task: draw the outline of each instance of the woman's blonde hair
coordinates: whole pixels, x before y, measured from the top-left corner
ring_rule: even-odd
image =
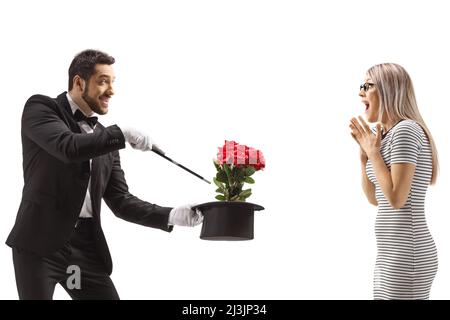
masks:
[[[367,72],[367,74],[376,86],[378,90],[380,105],[379,121],[386,115],[389,121],[395,123],[403,119],[408,119],[416,121],[422,127],[426,134],[430,143],[432,155],[432,175],[430,184],[435,184],[438,173],[438,158],[436,146],[433,138],[420,113],[417,105],[413,86],[411,78],[404,68],[397,64],[391,63],[383,63],[371,67]]]

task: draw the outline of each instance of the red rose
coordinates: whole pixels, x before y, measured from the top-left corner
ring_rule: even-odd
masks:
[[[258,170],[265,168],[265,160],[262,152],[253,148],[250,148],[244,145],[240,145],[234,141],[229,141],[225,140],[224,146],[218,148],[217,161],[221,166],[225,163],[230,165],[239,166],[249,165],[253,167]]]
[[[220,194],[216,196],[216,200],[225,201],[245,201],[251,194],[251,189],[243,189],[244,183],[251,184],[256,183],[251,176],[257,171],[265,168],[265,160],[262,151],[239,144],[234,141],[226,141],[223,146],[218,148],[217,159],[215,162],[217,173],[213,180],[218,188],[216,191]]]

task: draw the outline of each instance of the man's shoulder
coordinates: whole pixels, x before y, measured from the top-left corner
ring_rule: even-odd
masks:
[[[26,108],[31,106],[36,105],[46,106],[53,109],[60,109],[65,102],[63,101],[66,100],[67,102],[66,93],[67,92],[63,92],[55,98],[45,95],[41,94],[37,94],[33,95],[29,98],[28,99],[25,104],[25,110]]]
[[[45,95],[41,94],[37,94],[33,95],[27,100],[26,104],[33,103],[57,103],[66,96],[66,92],[63,92],[55,98]]]

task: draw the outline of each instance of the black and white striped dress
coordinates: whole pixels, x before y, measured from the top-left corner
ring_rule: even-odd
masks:
[[[428,229],[424,213],[426,191],[432,175],[432,158],[430,144],[421,126],[412,120],[404,120],[398,123],[385,134],[381,143],[381,154],[388,168],[395,163],[414,163],[416,167],[410,192],[404,207],[395,210],[389,203],[382,192],[374,174],[372,163],[368,161],[366,167],[366,174],[375,187],[376,198],[378,202],[378,212],[375,225],[375,229],[377,244],[377,256],[374,280],[374,299],[428,299],[431,286],[438,267],[437,251],[432,237]]]

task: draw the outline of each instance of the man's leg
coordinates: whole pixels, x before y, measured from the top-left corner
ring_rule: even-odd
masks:
[[[16,248],[12,248],[13,254],[13,259],[16,281],[19,297],[22,300],[51,300],[53,296],[55,285],[63,279],[66,275],[68,251],[67,246],[47,257],[43,258],[33,253]]]
[[[71,254],[69,262],[69,270],[71,270],[60,283],[73,299],[90,300],[118,300],[119,296],[113,283],[106,270],[104,264],[100,260],[97,253],[93,235],[94,227],[91,217],[87,219],[80,219],[78,224],[70,240],[70,244]]]
[[[75,300],[120,300],[119,296],[111,279],[105,272],[98,272],[90,270],[80,267],[81,273],[80,282],[80,286],[78,289],[71,280],[70,276],[66,279],[60,282],[60,283],[70,296]]]

